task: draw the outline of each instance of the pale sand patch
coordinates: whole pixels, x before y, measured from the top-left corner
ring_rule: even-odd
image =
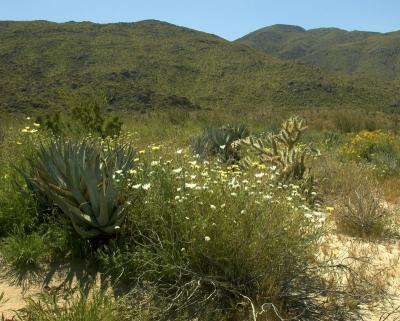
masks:
[[[369,307],[365,307],[366,311],[363,315],[364,321],[379,321],[383,320],[388,321],[400,320],[400,241],[387,241],[380,243],[368,242],[364,240],[338,234],[329,234],[323,242],[321,249],[321,256],[329,257],[333,257],[335,262],[347,264],[357,270],[367,278],[369,278],[371,283],[377,290],[381,288],[387,291],[388,295],[392,300],[389,302],[377,302]],[[395,311],[393,314],[389,314]]]
[[[0,294],[4,292],[4,298],[3,302],[0,302],[0,321],[2,313],[6,319],[11,319],[16,315],[16,311],[25,307],[25,299],[32,297],[35,298],[35,296],[41,293],[57,291],[58,289],[65,290],[69,290],[77,288],[80,284],[82,288],[91,284],[95,286],[95,288],[109,288],[109,284],[108,280],[103,278],[103,275],[99,272],[87,270],[85,267],[78,263],[76,264],[72,264],[68,269],[64,269],[53,271],[41,279],[24,285],[15,284],[5,277],[0,278]]]
[[[7,318],[11,319],[16,313],[13,311],[23,308],[25,304],[24,298],[37,294],[38,294],[43,290],[38,286],[33,286],[29,287],[26,291],[21,287],[10,285],[6,280],[2,279],[0,282],[0,293],[4,293],[4,301],[0,303],[0,316],[3,315],[7,320]]]

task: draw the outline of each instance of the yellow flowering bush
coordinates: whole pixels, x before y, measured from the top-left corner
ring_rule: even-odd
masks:
[[[395,153],[395,144],[394,135],[390,133],[379,130],[369,131],[363,130],[351,138],[351,140],[341,148],[342,153],[351,157],[358,158],[368,161],[372,161],[375,155],[380,153],[393,154]]]

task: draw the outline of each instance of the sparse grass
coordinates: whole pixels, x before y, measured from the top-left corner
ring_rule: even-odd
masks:
[[[21,321],[93,321],[106,320],[111,321],[138,320],[135,315],[131,315],[123,311],[127,307],[123,305],[123,301],[112,298],[111,294],[103,292],[99,290],[94,290],[88,294],[81,292],[77,294],[72,294],[70,298],[61,297],[55,294],[43,294],[36,298],[31,298],[27,300],[27,304],[25,308],[18,312],[16,320]]]
[[[20,232],[13,235],[9,236],[2,241],[0,253],[6,264],[10,265],[14,270],[23,271],[31,269],[38,268],[48,254],[46,241],[39,235],[35,233],[26,235],[22,232]]]
[[[382,191],[378,187],[378,182],[371,177],[369,177],[362,173],[353,171],[351,178],[351,184],[348,179],[348,185],[344,187],[338,201],[338,205],[334,213],[337,226],[340,231],[356,236],[378,238],[389,232],[391,224],[392,213],[384,207],[384,201]]]

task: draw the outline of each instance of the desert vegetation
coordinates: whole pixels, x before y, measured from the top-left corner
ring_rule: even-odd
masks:
[[[398,58],[398,32],[388,33],[350,32],[329,28],[306,31],[300,27],[279,25],[265,28],[232,42],[217,36],[155,20],[132,23],[99,24],[88,22],[0,22],[0,283],[0,320],[5,321],[107,320],[154,321],[271,321],[294,320],[310,321],[339,320],[397,321],[400,317],[399,240],[400,156]]]
[[[400,140],[395,118],[384,114],[367,115],[362,112],[355,121],[354,112],[313,110],[259,111],[240,118],[234,113],[197,110],[168,110],[134,115],[109,113],[103,106],[103,97],[74,97],[70,113],[50,112],[10,118],[4,114],[0,128],[0,253],[2,280],[26,288],[39,284],[40,294],[27,297],[24,307],[16,311],[5,311],[3,317],[21,321],[94,320],[361,320],[371,311],[377,316],[396,315],[395,295],[387,283],[387,275],[377,266],[372,253],[361,252],[355,244],[390,245],[398,240],[399,217],[395,209],[398,199]],[[7,298],[6,292],[0,295],[0,310]]]

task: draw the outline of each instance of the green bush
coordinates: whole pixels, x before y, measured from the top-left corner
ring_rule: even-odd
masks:
[[[67,101],[66,113],[64,110],[63,115],[58,110],[45,115],[37,117],[37,121],[41,126],[41,128],[49,131],[56,136],[81,136],[91,134],[89,135],[99,136],[103,138],[110,137],[119,136],[121,132],[123,123],[118,116],[107,116],[104,111],[107,101],[105,97],[93,94],[87,95],[82,94],[78,95],[70,96]]]
[[[305,291],[297,285],[310,282],[307,270],[315,263],[314,256],[322,230],[305,217],[302,209],[294,209],[292,204],[287,204],[283,201],[286,196],[278,194],[272,203],[267,196],[262,202],[264,193],[269,195],[262,187],[253,194],[242,191],[227,190],[222,182],[214,185],[211,190],[196,189],[191,183],[183,183],[167,170],[153,166],[151,176],[143,178],[150,180],[151,187],[145,191],[138,190],[132,197],[136,200],[127,214],[127,221],[120,234],[124,236],[99,253],[99,258],[103,265],[108,267],[111,274],[129,282],[149,282],[158,286],[159,295],[169,299],[181,293],[173,308],[178,309],[180,305],[193,305],[199,311],[204,312],[212,308],[221,309],[227,313],[246,296],[258,303],[272,302],[278,306],[284,305],[293,306],[302,303],[290,295],[290,291]]]

